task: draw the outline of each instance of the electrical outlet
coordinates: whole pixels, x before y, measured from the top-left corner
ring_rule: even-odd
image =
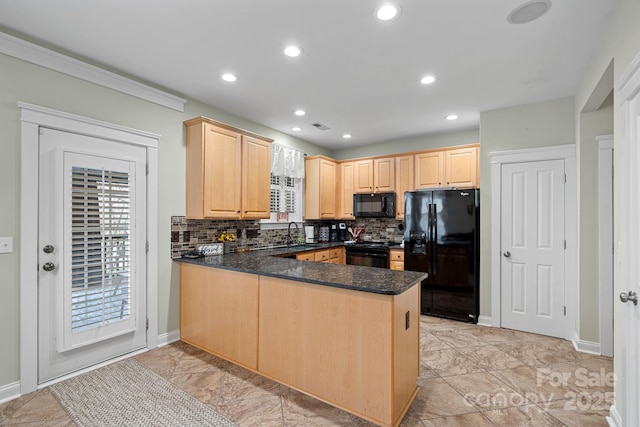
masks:
[[[0,237],[0,253],[11,253],[13,250],[13,241],[12,243],[13,238],[11,237]]]

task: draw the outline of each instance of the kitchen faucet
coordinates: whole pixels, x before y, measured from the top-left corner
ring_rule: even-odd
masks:
[[[291,227],[292,223],[295,227],[296,231],[296,239],[299,234],[299,228],[296,222],[294,221],[293,221],[288,224],[287,244],[288,245],[292,245],[293,243],[293,239],[291,236]]]

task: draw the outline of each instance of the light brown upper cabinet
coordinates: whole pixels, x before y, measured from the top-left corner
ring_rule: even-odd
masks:
[[[395,185],[395,164],[393,156],[388,158],[381,158],[361,160],[354,161],[354,183],[353,187],[355,193],[390,192],[394,191]]]
[[[375,192],[393,192],[395,188],[395,157],[389,157],[387,158],[378,158],[374,159],[374,188]]]
[[[186,216],[190,219],[253,219],[270,218],[270,145],[272,140],[203,117],[199,117],[184,122],[186,130]]]
[[[396,202],[396,219],[404,220],[404,194],[405,192],[414,190],[414,155],[406,155],[404,156],[399,156],[395,158],[395,183],[397,191]]]
[[[338,171],[338,163],[332,159],[322,156],[310,156],[305,159],[305,219],[334,219],[337,217],[338,193],[337,183]]]
[[[343,162],[340,163],[339,196],[339,213],[338,217],[342,219],[354,219],[353,212],[354,177],[354,162]]]
[[[462,148],[445,151],[445,176],[446,186],[465,187],[477,187],[478,184],[477,179],[478,148]]]
[[[478,163],[478,147],[466,147],[464,148],[426,152],[415,154],[415,188],[418,189],[444,187],[477,187],[478,181],[477,173]]]
[[[444,153],[439,151],[434,152],[429,152],[419,153],[415,155],[415,189],[443,187],[444,178]]]
[[[374,184],[373,178],[374,174],[374,163],[372,159],[368,159],[366,160],[358,160],[353,162],[354,168],[353,189],[355,193],[368,193],[373,192]]]

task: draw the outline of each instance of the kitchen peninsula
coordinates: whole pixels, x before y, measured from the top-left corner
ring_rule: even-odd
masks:
[[[419,286],[414,286],[427,276],[423,273],[396,271],[386,269],[303,261],[284,257],[306,249],[291,247],[178,260],[181,264],[181,340],[379,425],[398,426],[417,393],[416,380],[419,374]]]

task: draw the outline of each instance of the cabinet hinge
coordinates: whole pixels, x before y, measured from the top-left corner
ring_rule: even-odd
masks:
[[[566,306],[564,306],[564,316],[566,316],[566,310],[567,312],[566,307]]]
[[[564,241],[564,247],[565,251],[567,247],[567,243],[565,239]]]
[[[149,244],[148,239],[145,243],[145,252],[148,253],[149,251]]]
[[[566,185],[567,180],[567,176],[565,172],[564,177],[564,182]]]
[[[146,163],[145,168],[145,173],[148,177],[149,173],[149,165],[150,164]]]
[[[147,317],[146,322],[146,330],[150,329],[149,328],[149,320]]]

